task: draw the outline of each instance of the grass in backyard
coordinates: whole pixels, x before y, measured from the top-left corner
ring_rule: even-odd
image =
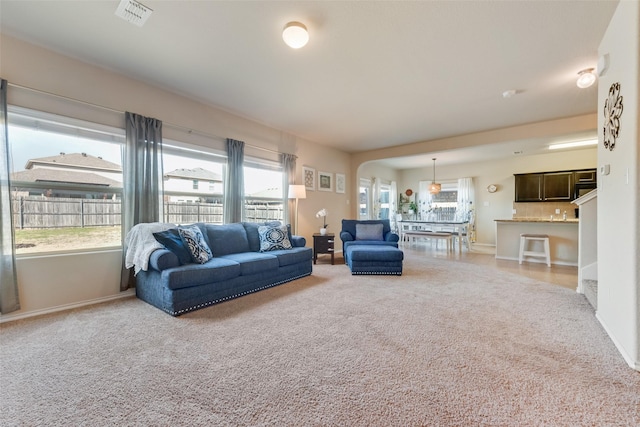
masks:
[[[44,229],[37,229],[15,230],[16,251],[18,254],[39,252],[60,251],[66,251],[78,249],[101,248],[115,246],[121,246],[121,227],[76,227]]]

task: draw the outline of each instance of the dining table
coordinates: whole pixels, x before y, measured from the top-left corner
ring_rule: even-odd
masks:
[[[468,236],[469,221],[459,220],[421,220],[403,219],[397,221],[398,227],[398,234],[401,242],[404,242],[404,233],[411,231],[424,231],[427,238],[428,236],[427,232],[450,232],[457,237],[458,252],[461,254],[464,238],[467,248],[470,248],[470,242]]]

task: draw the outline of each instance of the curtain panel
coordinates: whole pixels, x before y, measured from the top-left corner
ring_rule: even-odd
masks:
[[[296,156],[292,154],[283,153],[280,155],[281,159],[281,163],[283,170],[283,205],[288,207],[284,211],[284,216],[283,220],[285,224],[291,224],[291,218],[293,218],[295,214],[294,210],[295,208],[295,199],[288,199],[289,189],[289,185],[295,185]],[[297,227],[297,223],[293,225]]]
[[[227,163],[225,171],[224,190],[224,223],[242,222],[244,215],[244,146],[245,142],[232,139],[227,139]]]
[[[126,111],[125,116],[126,143],[124,148],[122,161],[123,169],[122,225],[123,259],[122,271],[121,290],[125,290],[133,284],[132,272],[125,268],[125,257],[126,253],[125,240],[126,235],[133,226],[140,223],[159,222],[163,219],[163,178],[162,155],[162,121],[132,113]]]
[[[7,92],[8,81],[1,79],[0,84],[0,189],[0,232],[1,236],[0,255],[0,313],[6,314],[20,309],[17,280],[15,257],[15,243],[11,202],[11,195],[10,178],[11,166],[8,133]]]

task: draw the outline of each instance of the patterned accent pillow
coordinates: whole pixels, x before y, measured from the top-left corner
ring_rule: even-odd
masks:
[[[190,226],[188,227],[182,227],[178,229],[181,238],[184,244],[190,251],[192,260],[197,263],[203,264],[210,260],[213,256],[211,251],[204,238],[203,234],[198,226]]]
[[[383,241],[383,224],[356,224],[356,240],[370,240]]]
[[[192,263],[191,253],[188,247],[184,245],[184,244],[177,228],[173,228],[162,232],[153,233],[156,240],[177,256],[181,265]]]
[[[292,246],[288,237],[287,226],[261,226],[257,228],[260,240],[260,252],[263,252],[277,250],[284,250],[291,249]]]

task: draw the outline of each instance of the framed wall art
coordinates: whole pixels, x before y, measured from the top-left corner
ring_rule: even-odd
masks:
[[[306,190],[315,191],[316,187],[316,183],[315,174],[316,173],[315,169],[305,166],[303,166],[303,177],[305,188]]]
[[[346,179],[344,174],[335,173],[335,181],[336,193],[345,193],[346,185]]]
[[[333,191],[333,177],[331,173],[318,171],[318,190],[321,191]]]

